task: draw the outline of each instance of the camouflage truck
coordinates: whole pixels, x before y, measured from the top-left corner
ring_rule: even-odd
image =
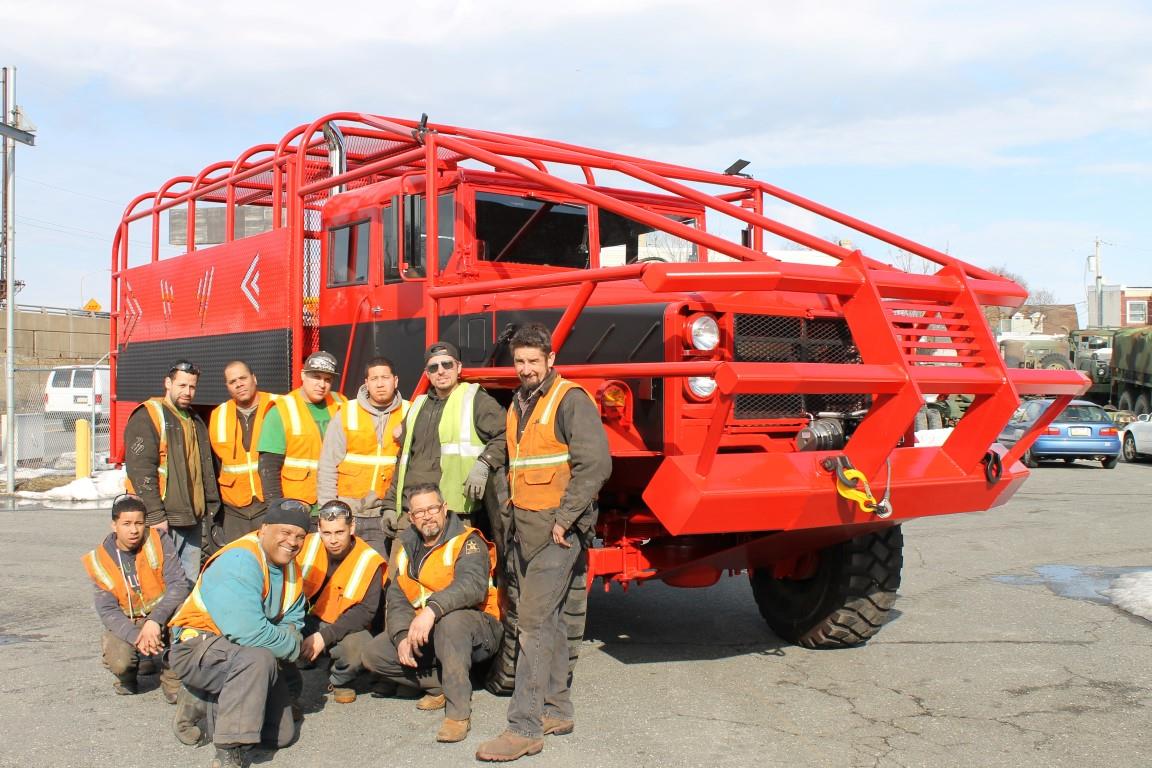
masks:
[[[1139,415],[1152,412],[1152,325],[1116,331],[1113,337],[1111,363],[1111,400],[1122,410],[1129,410]]]
[[[1069,370],[1073,368],[1070,353],[1069,337],[1043,334],[1037,334],[1030,336],[1000,339],[1000,352],[1009,367],[1017,368]]]
[[[1076,369],[1085,373],[1092,383],[1090,388],[1082,397],[1102,405],[1116,402],[1112,395],[1112,378],[1111,363],[1113,351],[1113,337],[1118,329],[1100,328],[1073,330],[1070,334],[1072,361]]]

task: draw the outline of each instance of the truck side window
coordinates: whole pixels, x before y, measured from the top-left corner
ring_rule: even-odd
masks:
[[[673,235],[600,208],[598,213],[600,248],[599,266],[616,266],[647,260],[682,263],[699,261],[697,245]],[[666,214],[664,218],[693,227],[697,225],[694,217]]]
[[[587,220],[589,210],[584,206],[488,192],[476,192],[476,238],[484,244],[479,251],[484,260],[582,269],[588,266]]]
[[[394,198],[392,204],[383,208],[381,212],[381,217],[383,233],[383,278],[385,283],[397,282],[401,280],[399,261],[399,247],[397,231],[396,211],[398,210],[398,199]]]
[[[424,277],[426,273],[426,238],[424,228],[426,222],[425,197],[417,195],[404,197],[404,250],[407,269],[406,277]],[[439,271],[444,271],[454,250],[455,209],[454,193],[444,193],[438,199],[437,220],[438,234]]]
[[[369,258],[369,241],[370,222],[364,221],[347,226],[331,229],[329,233],[328,269],[328,283],[329,287],[363,284],[367,282]]]

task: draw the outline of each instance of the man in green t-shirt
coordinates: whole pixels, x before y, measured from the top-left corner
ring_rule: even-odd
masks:
[[[314,513],[317,506],[316,479],[323,437],[329,422],[346,398],[331,390],[337,374],[337,361],[330,353],[319,351],[306,358],[301,374],[302,385],[292,392],[279,398],[265,419],[258,443],[260,477],[266,499],[295,498],[312,504]]]

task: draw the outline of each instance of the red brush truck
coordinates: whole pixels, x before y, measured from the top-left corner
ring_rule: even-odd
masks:
[[[123,458],[122,427],[133,407],[159,390],[162,372],[181,356],[203,367],[199,402],[214,405],[227,397],[219,370],[236,356],[250,361],[266,391],[290,391],[304,357],[321,347],[341,359],[340,389],[352,396],[363,360],[380,353],[397,361],[403,387],[421,381],[421,350],[434,339],[453,341],[462,352],[465,376],[506,397],[516,383],[506,342],[519,324],[540,320],[554,329],[558,368],[596,397],[614,457],[614,474],[601,495],[598,540],[590,555],[590,576],[610,584],[659,579],[676,586],[708,586],[725,571],[747,571],[761,613],[778,636],[813,648],[859,644],[877,632],[894,604],[902,560],[901,522],[918,517],[989,509],[1005,502],[1028,476],[1018,460],[1032,438],[1005,452],[992,444],[1024,394],[1053,395],[1065,401],[1087,388],[1078,371],[1005,368],[980,306],[1019,306],[1027,294],[1004,278],[740,173],[717,173],[534,138],[355,113],[331,114],[131,201],[116,235],[112,255],[113,459]],[[765,216],[765,201],[789,203],[936,264],[933,274],[911,274]],[[926,395],[966,394],[973,402],[942,445],[917,445],[913,425]],[[821,254],[826,264],[793,263],[769,256],[765,247],[780,238]],[[734,239],[708,231],[708,220],[725,218],[743,227]],[[160,234],[168,212],[179,252],[170,256]]]

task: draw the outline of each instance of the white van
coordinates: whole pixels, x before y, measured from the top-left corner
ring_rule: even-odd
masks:
[[[110,375],[108,365],[94,366],[64,366],[53,368],[48,377],[43,398],[46,420],[58,420],[67,425],[72,424],[78,419],[91,419],[94,412],[98,423],[109,421],[109,391]]]

